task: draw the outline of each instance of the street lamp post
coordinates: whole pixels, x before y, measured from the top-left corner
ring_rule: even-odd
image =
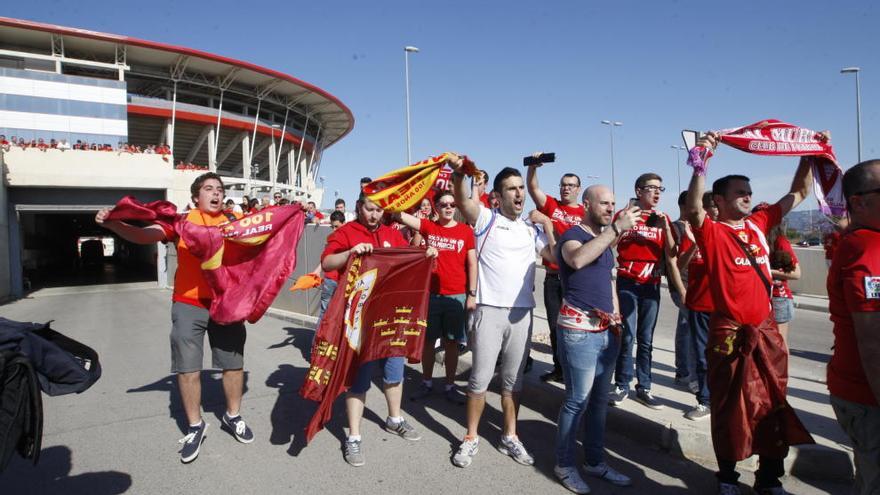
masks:
[[[862,160],[861,155],[862,148],[861,143],[861,131],[860,108],[860,81],[859,79],[860,67],[847,67],[840,70],[842,74],[854,73],[856,77],[856,106],[857,128],[857,156],[859,164]]]
[[[677,169],[678,185],[678,190],[680,194],[682,190],[681,185],[680,151],[685,150],[685,147],[680,145],[671,145],[670,148],[676,151],[677,164],[676,171]]]
[[[405,84],[406,106],[406,133],[407,155],[407,160],[406,165],[410,165],[412,163],[411,158],[411,142],[410,119],[409,68],[408,59],[409,53],[419,53],[419,48],[412,46],[405,46]]]
[[[611,161],[612,188],[612,192],[616,195],[615,178],[614,155],[614,150],[613,131],[614,127],[623,125],[624,123],[610,120],[602,120],[601,123],[609,126],[610,134]]]

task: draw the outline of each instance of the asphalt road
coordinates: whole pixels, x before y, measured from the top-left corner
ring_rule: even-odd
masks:
[[[225,411],[218,375],[207,371],[203,373],[203,404],[210,429],[200,457],[193,464],[181,465],[177,455],[184,419],[169,363],[168,344],[170,293],[166,290],[115,287],[102,291],[80,288],[41,295],[0,306],[0,315],[16,320],[43,321],[54,319],[53,327],[96,348],[101,357],[104,371],[101,381],[81,395],[44,398],[45,428],[41,461],[35,468],[16,458],[0,477],[0,494],[136,494],[367,493],[568,493],[553,479],[555,421],[561,394],[547,401],[547,394],[529,394],[529,388],[540,386],[533,377],[547,366],[540,362],[524,392],[519,433],[538,461],[534,467],[521,466],[496,451],[501,419],[497,388],[492,387],[482,425],[480,451],[471,467],[462,470],[450,464],[450,455],[464,432],[464,407],[450,404],[439,395],[421,403],[405,400],[404,413],[424,433],[421,442],[409,442],[386,433],[379,426],[386,414],[383,398],[375,387],[369,392],[363,431],[366,467],[352,468],[343,461],[340,450],[345,425],[342,403],[337,401],[332,422],[306,447],[301,434],[315,407],[296,394],[308,367],[303,357],[312,332],[269,317],[249,327],[246,355],[247,378],[243,414],[255,431],[256,442],[244,446],[220,430],[218,417]],[[661,494],[714,493],[713,466],[675,458],[649,445],[609,432],[607,440],[608,461],[635,481],[632,488],[618,488],[597,480],[589,480],[595,494]],[[819,361],[831,344],[820,315],[799,313],[795,320],[804,330],[794,330],[793,346],[805,355],[792,360],[797,373],[821,378]],[[786,484],[793,493],[842,493],[842,485],[791,479]],[[660,321],[661,333],[670,331],[673,314],[665,302]],[[409,366],[404,391],[414,391],[418,373]],[[752,474],[745,472],[741,481],[750,484]]]

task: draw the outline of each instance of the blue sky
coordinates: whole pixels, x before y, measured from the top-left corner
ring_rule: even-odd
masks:
[[[355,198],[359,176],[376,176],[405,163],[404,45],[415,45],[422,50],[410,58],[413,161],[448,149],[466,153],[492,174],[507,165],[520,166],[522,156],[538,150],[556,151],[558,163],[542,169],[539,176],[546,191],[556,195],[558,177],[565,172],[601,176],[584,182],[611,183],[608,127],[599,123],[606,118],[625,123],[615,130],[616,185],[619,205],[632,195],[632,181],[642,172],[653,171],[662,175],[669,190],[660,206],[675,214],[676,156],[670,145],[681,145],[680,129],[720,129],[775,118],[815,129],[831,129],[839,161],[845,168],[856,162],[855,80],[838,72],[843,66],[861,66],[863,159],[880,156],[880,52],[874,31],[880,19],[880,8],[876,2],[823,2],[557,1],[535,2],[442,1],[206,2],[153,2],[21,2],[6,6],[3,15],[177,44],[248,61],[293,75],[333,93],[352,109],[356,120],[354,131],[325,152],[322,169],[330,199],[337,189],[345,199]],[[757,200],[775,200],[786,191],[797,159],[757,157],[724,147],[710,166],[710,179],[730,172],[751,175]],[[683,188],[690,169],[682,168]]]

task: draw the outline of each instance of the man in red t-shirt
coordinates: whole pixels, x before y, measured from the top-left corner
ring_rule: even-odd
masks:
[[[469,225],[455,221],[457,210],[454,196],[451,191],[441,191],[433,199],[433,209],[439,218],[435,221],[401,212],[395,219],[421,235],[427,246],[435,248],[438,252],[438,261],[432,273],[428,314],[427,329],[422,356],[422,382],[418,391],[411,396],[412,401],[425,398],[433,393],[434,343],[438,338],[442,340],[445,353],[446,380],[444,394],[449,401],[461,405],[465,403],[465,398],[456,388],[454,383],[459,357],[459,343],[465,340],[466,312],[476,308],[477,263],[474,231]]]
[[[856,472],[853,493],[872,494],[880,492],[880,379],[880,270],[880,160],[870,160],[856,165],[848,170],[843,177],[843,189],[851,222],[850,230],[843,234],[829,272],[827,284],[831,317],[835,339],[832,356],[827,368],[827,381],[832,406],[839,423],[852,440]]]
[[[252,431],[239,414],[244,384],[243,353],[246,336],[244,322],[225,325],[218,324],[209,318],[209,310],[214,293],[203,275],[200,261],[190,253],[185,243],[173,232],[155,224],[141,227],[118,221],[105,220],[111,209],[105,208],[98,212],[95,218],[97,224],[136,244],[153,244],[159,242],[176,242],[178,262],[172,299],[171,362],[171,371],[176,374],[182,403],[189,426],[187,434],[181,441],[180,460],[187,464],[197,458],[208,425],[201,417],[201,378],[204,338],[207,333],[214,367],[222,369],[222,379],[227,411],[221,419],[223,427],[229,430],[239,442],[250,443],[255,439]],[[197,177],[191,186],[191,198],[195,207],[187,213],[186,220],[200,225],[217,226],[229,221],[222,212],[225,190],[220,175],[208,172]]]
[[[747,176],[729,175],[715,181],[712,187],[713,198],[719,212],[717,222],[708,218],[702,206],[706,168],[699,147],[714,149],[717,143],[715,134],[710,132],[701,139],[687,162],[695,168],[688,191],[687,214],[706,267],[713,307],[707,348],[708,380],[710,395],[713,445],[718,463],[719,494],[740,494],[736,462],[754,454],[759,454],[759,468],[756,473],[755,490],[758,494],[782,493],[779,479],[784,473],[783,461],[791,444],[813,442],[785,399],[787,379],[787,356],[771,310],[769,249],[766,238],[768,231],[809,194],[812,180],[811,161],[802,158],[788,195],[766,209],[750,215],[752,191]]]
[[[580,200],[581,181],[579,177],[572,173],[566,173],[560,179],[558,200],[544,192],[539,185],[537,175],[537,168],[544,164],[539,162],[534,165],[528,167],[526,183],[528,191],[539,212],[549,217],[553,225],[555,235],[557,239],[572,226],[579,224],[584,214],[584,207]],[[543,296],[552,349],[553,369],[539,378],[544,381],[552,381],[563,382],[562,368],[557,353],[557,339],[556,330],[558,317],[563,295],[563,290],[559,276],[559,266],[544,259],[545,275],[543,289]],[[538,158],[542,153],[535,153],[533,157]]]
[[[344,460],[354,467],[364,466],[365,461],[361,446],[360,424],[363,413],[366,393],[369,389],[374,367],[379,363],[383,368],[383,389],[388,409],[388,416],[385,423],[386,431],[398,435],[407,440],[416,441],[422,437],[401,415],[402,386],[405,361],[405,357],[390,357],[362,364],[351,387],[346,395],[345,401],[349,432],[344,444]],[[344,280],[344,271],[350,256],[368,254],[375,248],[404,247],[408,245],[398,230],[381,223],[384,212],[380,207],[362,194],[356,204],[357,221],[349,222],[343,225],[329,236],[321,257],[321,267],[328,276],[335,272],[335,280]],[[436,258],[437,251],[430,246],[425,253]]]
[[[634,185],[635,199],[642,213],[634,228],[623,234],[617,244],[617,292],[623,324],[622,338],[614,376],[615,386],[610,395],[611,404],[617,406],[627,399],[634,372],[637,382],[635,399],[651,409],[660,409],[664,407],[651,393],[652,341],[659,311],[661,272],[670,259],[668,268],[675,271],[669,278],[680,295],[687,295],[674,263],[676,249],[669,218],[656,208],[665,189],[660,176],[654,173],[645,173],[638,177]],[[636,357],[634,362],[632,349],[635,342],[636,348]]]
[[[839,243],[842,233],[846,231],[849,225],[849,219],[845,217],[840,219],[836,223],[832,223],[832,230],[823,236],[823,246],[825,254],[825,258],[826,266],[830,267],[833,259],[835,251]]]

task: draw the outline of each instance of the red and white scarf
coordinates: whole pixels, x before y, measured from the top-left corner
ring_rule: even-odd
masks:
[[[845,216],[846,206],[842,188],[842,178],[843,172],[838,163],[831,144],[817,132],[773,119],[766,119],[750,125],[737,128],[718,131],[720,142],[745,152],[762,155],[811,157],[812,161],[814,188],[820,209],[826,216],[839,218]],[[696,158],[708,159],[713,154],[711,149],[697,153],[691,153],[688,162],[690,166]]]

